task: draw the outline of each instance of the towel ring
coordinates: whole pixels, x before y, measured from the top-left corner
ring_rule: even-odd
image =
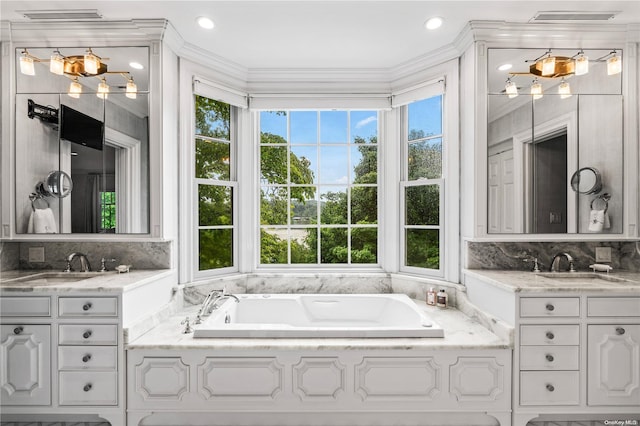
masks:
[[[605,214],[607,212],[608,208],[608,202],[611,198],[610,194],[609,193],[605,193],[595,198],[591,201],[590,206],[591,210],[594,210],[594,204],[598,204],[596,203],[599,202],[603,204]],[[600,208],[596,205],[595,209],[599,210],[604,210]]]

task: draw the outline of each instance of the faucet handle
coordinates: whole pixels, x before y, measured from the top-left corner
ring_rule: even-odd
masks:
[[[575,269],[573,260],[570,260],[569,263],[569,272],[576,272],[576,269]]]
[[[106,266],[106,262],[115,262],[118,260],[114,258],[108,259],[104,258],[101,258],[101,267],[100,272],[106,272],[107,270]]]
[[[71,266],[71,261],[67,259],[63,259],[66,261],[66,268],[62,271],[65,272],[72,272],[73,270],[73,268]]]

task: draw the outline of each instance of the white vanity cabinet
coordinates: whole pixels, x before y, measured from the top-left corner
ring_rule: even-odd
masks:
[[[590,297],[587,302],[588,310],[587,340],[588,352],[587,400],[589,406],[631,406],[636,408],[640,407],[640,297],[620,298],[616,297]]]

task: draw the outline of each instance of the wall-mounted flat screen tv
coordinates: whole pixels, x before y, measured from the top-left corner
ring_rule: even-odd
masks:
[[[99,150],[103,150],[104,128],[104,123],[85,114],[71,108],[65,105],[61,105],[60,134],[60,138],[78,144]]]

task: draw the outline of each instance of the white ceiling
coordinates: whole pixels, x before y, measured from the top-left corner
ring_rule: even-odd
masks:
[[[2,0],[0,8],[0,19],[7,21],[29,21],[17,11],[29,10],[97,9],[103,20],[128,20],[134,18],[167,18],[186,42],[248,69],[274,68],[279,69],[389,69],[435,52],[453,42],[469,20],[491,20],[515,22],[528,22],[540,11],[610,11],[619,12],[608,24],[640,23],[640,1],[390,1],[340,0],[320,1],[300,0],[278,1],[265,0],[203,1],[8,1]],[[443,27],[434,31],[424,29],[424,21],[433,16],[442,16],[445,21]],[[212,18],[216,25],[213,30],[204,30],[195,23],[196,18],[203,15]]]

